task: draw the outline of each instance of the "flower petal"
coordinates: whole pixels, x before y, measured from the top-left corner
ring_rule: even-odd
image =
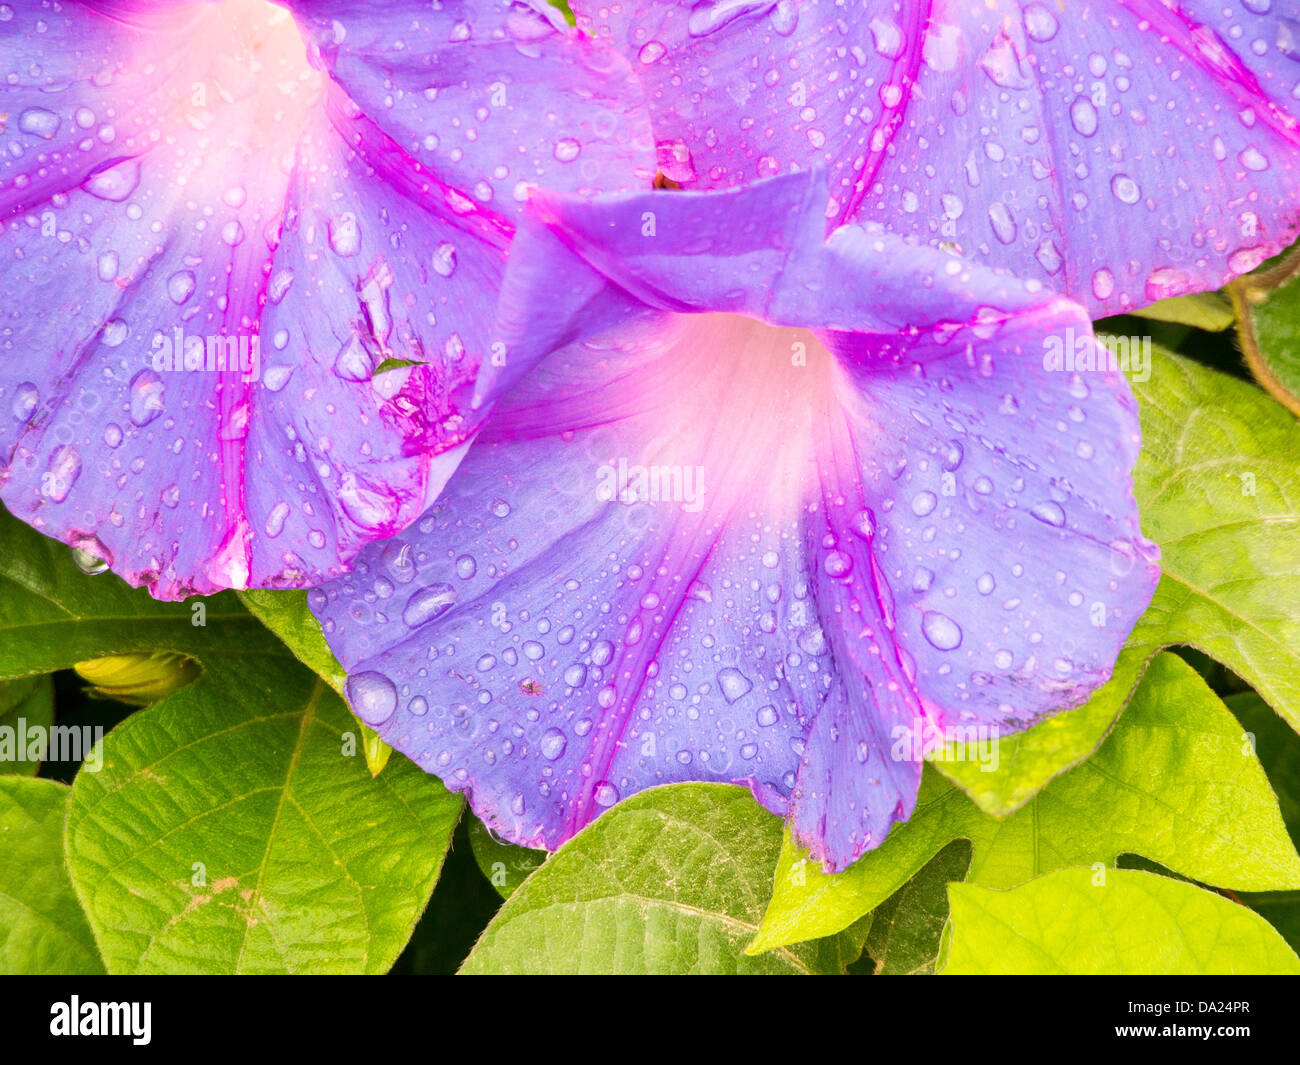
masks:
[[[492,314],[512,227],[507,214],[474,206],[475,168],[504,147],[471,138],[425,162],[413,158],[333,81],[308,64],[308,48],[288,12],[256,0],[219,3],[21,6],[0,24],[0,141],[0,212],[7,248],[0,286],[8,310],[0,323],[0,495],[15,514],[167,599],[229,587],[303,585],[345,571],[357,549],[415,519],[435,496],[483,414],[468,408],[478,364],[497,349]],[[577,114],[603,82],[594,47],[550,32],[546,39],[458,51],[457,77],[507,78],[511,88],[510,131],[543,116]],[[607,171],[638,152],[627,129],[600,124],[587,159]],[[431,54],[367,54],[357,69],[408,64],[427,72],[450,41],[427,34],[411,37]],[[584,176],[583,164],[564,169],[550,151],[556,174],[525,159],[515,177]],[[369,48],[384,48],[393,13],[375,11]],[[457,104],[446,102],[418,101],[446,124]],[[381,113],[375,78],[351,78]],[[187,343],[204,351],[202,369],[183,363]],[[558,134],[538,128],[531,150]],[[331,26],[325,4],[311,9]],[[226,354],[237,369],[216,369]]]
[[[995,276],[956,257],[908,246],[877,228],[843,227],[826,240],[820,208],[826,197],[824,172],[817,170],[784,175],[723,193],[655,192],[626,193],[590,199],[535,192],[516,236],[499,306],[499,324],[510,354],[506,365],[484,364],[478,383],[477,402],[486,402],[516,382],[547,353],[581,335],[596,335],[650,308],[675,311],[730,311],[782,325],[894,333],[921,323],[947,322],[954,327],[988,313],[1007,314],[1042,303],[1042,284]],[[884,254],[891,256],[891,269],[880,269]]]
[[[290,5],[330,73],[359,108],[392,138],[398,147],[449,184],[443,193],[458,212],[491,218],[507,226],[524,202],[530,185],[583,195],[649,186],[655,172],[648,113],[626,60],[568,26],[549,4],[451,2],[431,6],[426,0],[294,0]]]
[[[513,304],[524,322],[571,313],[624,322],[601,338],[574,340],[506,391],[443,497],[411,530],[363,552],[353,575],[312,592],[311,604],[346,669],[352,706],[390,742],[472,799],[475,810],[511,840],[553,847],[632,790],[678,780],[744,781],[769,808],[789,812],[796,835],[830,868],[844,868],[914,807],[921,753],[899,736],[951,736],[955,726],[1013,729],[1082,699],[1099,684],[1154,587],[1127,480],[1136,449],[1132,402],[1121,374],[1101,371],[1081,382],[1045,361],[1045,337],[1092,334],[1083,309],[942,254],[850,226],[822,243],[749,236],[713,251],[710,221],[720,202],[756,230],[806,232],[788,213],[753,210],[759,199],[808,191],[800,176],[722,196],[622,196],[597,204],[550,200],[538,205],[551,223],[524,229],[512,252]],[[637,256],[625,228],[650,203],[675,212],[662,232],[688,235]],[[1077,642],[1069,669],[1026,667],[1043,636]],[[634,311],[628,292],[671,306],[718,299],[729,314]],[[814,333],[798,327],[826,307],[857,328]],[[527,300],[523,280],[543,284],[532,254],[549,256],[552,287]],[[980,580],[993,566],[1008,600],[990,611]],[[789,247],[788,257],[744,253],[750,237],[758,248]],[[763,324],[772,307],[801,323]],[[803,197],[805,219],[821,217],[816,198]],[[835,279],[825,299],[804,282]],[[1104,603],[1103,625],[1088,623],[1093,601]],[[609,303],[583,270],[606,279]],[[1132,573],[1111,572],[1115,558],[1127,559]],[[934,578],[914,592],[922,565]],[[574,281],[584,297],[564,302]]]
[[[830,221],[866,220],[1049,283],[1102,316],[1187,292],[1213,289],[1293,242],[1300,224],[1293,191],[1300,171],[1300,138],[1295,103],[1300,76],[1300,24],[1275,5],[1147,0],[1081,7],[1065,13],[1042,0],[957,1],[936,5],[907,0],[890,10],[862,2],[855,16],[828,0],[681,3],[672,4],[577,4],[581,24],[642,59],[638,68],[650,99],[660,154],[682,161],[664,172],[691,188],[734,186],[794,168],[826,165],[831,171]]]

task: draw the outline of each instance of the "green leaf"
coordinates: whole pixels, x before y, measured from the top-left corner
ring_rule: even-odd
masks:
[[[248,590],[238,593],[242,603],[304,663],[327,682],[339,694],[345,697],[346,672],[331,651],[316,618],[309,610],[306,590]],[[392,749],[376,732],[354,715],[353,730],[361,736],[363,753],[371,775],[377,777],[387,764],[393,753]]]
[[[72,975],[95,974],[104,972],[90,929],[74,894],[63,861],[62,828],[70,789],[54,781],[9,776],[0,778],[0,971],[10,975],[53,974]]]
[[[390,357],[382,360],[372,373],[372,378],[393,370],[416,366],[422,366],[428,364],[422,361]]]
[[[1238,334],[1247,365],[1263,388],[1294,414],[1300,415],[1300,255],[1294,252],[1229,285],[1239,323]]]
[[[0,719],[27,701],[37,689],[40,679],[37,675],[0,683]]]
[[[242,604],[286,645],[295,656],[321,677],[340,695],[345,695],[346,672],[332,652],[325,638],[318,621],[310,611],[305,590],[247,590],[238,593]]]
[[[1217,292],[1207,292],[1167,299],[1129,312],[1136,317],[1185,325],[1212,332],[1220,332],[1232,325],[1235,319],[1232,303]]]
[[[873,912],[865,951],[874,960],[876,975],[921,975],[934,973],[943,931],[949,916],[948,883],[964,881],[973,852],[969,841],[962,839],[949,843],[902,887]]]
[[[770,873],[780,848],[781,822],[760,808],[745,789],[721,784],[682,784],[650,789],[620,803],[567,843],[510,896],[461,969],[468,973],[787,973],[840,972],[859,956],[866,927],[860,926],[828,940],[775,951],[757,959],[742,952],[755,932],[770,890]]]
[[[1235,715],[1245,731],[1243,735],[1252,743],[1278,800],[1282,817],[1294,841],[1300,844],[1300,737],[1254,692],[1243,692],[1226,697],[1224,702]]]
[[[949,950],[942,974],[1121,974],[1174,975],[1263,973],[1300,975],[1300,960],[1276,931],[1252,911],[1217,894],[1179,881],[1140,871],[1075,869],[1057,871],[1009,891],[990,890],[963,883],[949,887],[952,927]]]
[[[267,653],[270,642],[261,624],[246,612],[232,593],[224,593],[191,605],[157,602],[143,589],[132,589],[110,572],[88,577],[74,565],[67,547],[38,533],[0,510],[0,679],[29,677],[71,667],[76,662],[110,655],[167,650],[188,654],[199,660],[216,655],[254,656]]]
[[[974,760],[942,762],[937,767],[991,814],[1006,814],[1020,807],[1049,780],[1093,753],[1125,704],[1145,665],[1160,648],[1191,644],[1234,671],[1300,730],[1300,428],[1300,424],[1255,388],[1167,352],[1157,351],[1149,381],[1133,383],[1140,409],[1143,443],[1133,485],[1145,533],[1161,546],[1163,575],[1149,608],[1138,621],[1116,663],[1112,678],[1089,702],[1018,735],[1002,738],[1000,772],[986,775]]]
[[[1300,845],[1300,737],[1252,691],[1229,696],[1225,702],[1235,714],[1253,743],[1278,799],[1282,816],[1294,842]],[[1241,899],[1273,925],[1294,949],[1300,950],[1300,890],[1287,892],[1241,893]]]
[[[1018,813],[1000,821],[981,812],[960,790],[929,770],[924,776],[917,809],[909,821],[896,825],[884,843],[838,876],[825,874],[811,864],[797,879],[789,875],[801,858],[787,839],[777,869],[773,899],[751,952],[835,933],[876,908],[951,840],[970,839],[974,849],[968,880],[990,887],[1009,888],[1057,867],[1114,862],[1120,853],[1138,853],[1183,875],[1220,886],[1265,891],[1300,887],[1300,858],[1288,836],[1268,781],[1237,721],[1191,667],[1173,654],[1156,657],[1126,713],[1096,755],[1049,785]]]
[[[108,969],[113,972],[382,972],[395,960],[432,891],[462,802],[404,758],[374,781],[344,734],[356,732],[354,721],[339,697],[305,667],[228,593],[194,604],[160,603],[108,573],[89,577],[76,568],[67,549],[7,517],[0,519],[0,677],[50,672],[84,659],[145,650],[184,652],[204,669],[196,681],[122,723],[103,740],[101,770],[84,767],[75,780],[66,825],[66,852],[71,878]]]
[[[267,653],[238,662],[209,658],[202,680],[124,722],[104,739],[102,772],[77,775],[67,823],[67,849],[72,877],[111,972],[385,972],[400,953],[436,882],[461,805],[432,778],[405,759],[376,780],[349,751],[343,736],[353,728],[352,718],[334,693],[292,658]]]
[[[0,683],[0,705],[8,708],[0,710],[0,727],[9,730],[7,735],[12,736],[13,751],[7,751],[6,737],[0,737],[0,774],[15,774],[35,776],[40,768],[41,760],[26,757],[30,744],[23,742],[33,728],[49,729],[53,725],[54,711],[54,690],[52,677],[41,676]]]
[[[498,842],[483,823],[476,817],[468,817],[468,835],[476,864],[483,875],[503,898],[508,898],[547,858],[547,852]]]

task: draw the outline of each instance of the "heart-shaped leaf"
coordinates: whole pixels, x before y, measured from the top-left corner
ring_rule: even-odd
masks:
[[[195,659],[204,669],[198,680],[126,720],[103,740],[99,772],[84,766],[73,786],[66,826],[66,856],[72,880],[109,972],[383,972],[399,954],[432,891],[463,802],[407,760],[396,760],[378,781],[366,770],[360,733],[340,697],[301,663],[228,593],[190,604],[160,603],[108,573],[88,577],[75,566],[67,548],[6,517],[0,520],[0,678],[47,673],[85,659],[143,651],[174,651]]]
[[[1063,869],[1006,892],[966,884],[950,884],[951,934],[943,974],[1125,974],[1164,975],[1261,973],[1300,975],[1300,959],[1269,924],[1246,907],[1190,884],[1139,870]]]
[[[980,811],[957,787],[927,770],[916,811],[908,822],[896,826],[884,843],[839,875],[824,874],[786,841],[776,873],[774,894],[753,951],[835,933],[875,909],[952,839],[970,839],[974,847],[968,880],[991,887],[1009,888],[1057,867],[1114,862],[1121,853],[1137,853],[1198,881],[1245,890],[1280,890],[1300,887],[1300,859],[1282,821],[1274,793],[1238,722],[1189,665],[1170,653],[1155,658],[1129,708],[1097,755],[1053,782],[1017,813],[1000,821]]]
[[[639,793],[604,814],[555,853],[510,896],[461,969],[467,973],[793,973],[840,972],[861,953],[864,924],[824,941],[779,949],[759,958],[745,956],[744,947],[755,932],[770,890],[770,875],[781,845],[781,821],[760,808],[743,788],[713,784],[679,784]]]
[[[104,972],[91,931],[78,903],[64,865],[62,836],[69,791],[67,786],[54,781],[10,776],[0,777],[0,971],[12,975],[56,974],[75,975]]]

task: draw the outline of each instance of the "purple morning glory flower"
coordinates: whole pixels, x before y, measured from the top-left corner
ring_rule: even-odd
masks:
[[[625,64],[582,35],[558,31],[540,10],[510,4],[303,3],[293,12],[259,0],[67,3],[0,3],[0,292],[0,496],[13,514],[79,549],[88,568],[111,568],[166,599],[230,587],[306,585],[343,572],[362,545],[402,530],[435,498],[476,425],[461,397],[495,342],[488,315],[526,182],[575,192],[641,187],[653,177],[652,147]]]
[[[500,350],[491,314],[520,204],[531,184],[588,196],[646,186],[656,166],[688,189],[722,188],[817,165],[830,171],[827,222],[864,221],[1041,279],[1101,312],[1220,282],[1290,240],[1295,213],[1286,194],[1295,173],[1294,20],[1262,0],[1231,7],[1116,4],[1063,14],[1049,5],[864,5],[857,13],[825,1],[578,5],[579,31],[545,3],[325,0],[279,6],[259,0],[107,0],[94,4],[24,1],[0,6],[0,219],[5,229],[0,347],[0,497],[16,515],[165,598],[237,586],[303,586],[346,571],[359,548],[407,526],[437,495],[487,411],[465,405],[481,363]]]
[[[1135,404],[1120,372],[1061,372],[1046,354],[1053,338],[1091,338],[1086,311],[1046,289],[858,225],[825,232],[823,175],[803,172],[724,193],[641,192],[594,198],[538,194],[513,246],[501,304],[513,352],[507,369],[485,365],[476,400],[496,407],[439,501],[408,531],[363,551],[352,574],[308,594],[343,665],[353,708],[388,741],[459,792],[508,840],[554,848],[619,798],[652,785],[687,780],[744,782],[830,869],[844,869],[914,808],[924,749],[938,737],[993,738],[1080,703],[1108,677],[1120,645],[1149,600],[1158,574],[1154,548],[1141,537],[1128,476],[1139,447]]]
[[[16,514],[168,598],[225,587],[309,585],[356,568],[312,599],[350,676],[352,705],[394,743],[460,791],[510,839],[553,846],[631,790],[682,778],[742,780],[834,869],[874,846],[915,801],[920,747],[957,729],[1015,729],[1083,699],[1102,682],[1156,580],[1127,485],[1137,443],[1132,398],[1116,372],[1055,370],[1044,348],[1088,343],[1087,312],[1055,291],[1108,311],[1220,282],[1289,238],[1295,150],[1289,20],[1254,2],[1239,11],[1122,3],[1067,18],[1042,5],[863,6],[859,18],[830,2],[580,6],[577,32],[545,4],[302,0],[284,10],[254,1],[0,4],[0,213],[6,236],[0,333],[0,497]],[[663,175],[696,193],[648,192],[657,146]]]
[[[1299,220],[1300,136],[1295,114],[1300,92],[1300,10],[1282,0],[1105,0],[1081,4],[1010,0],[572,0],[579,25],[629,56],[648,97],[661,167],[688,190],[727,187],[819,163],[832,171],[829,221],[879,221],[896,232],[1037,278],[1081,300],[1099,317],[1186,292],[1214,289],[1294,241]]]

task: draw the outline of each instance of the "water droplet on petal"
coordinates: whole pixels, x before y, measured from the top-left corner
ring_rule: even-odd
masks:
[[[79,570],[88,575],[97,575],[109,570],[113,553],[95,536],[80,536],[71,541],[72,557]]]
[[[36,385],[30,382],[23,382],[17,386],[14,392],[11,408],[14,417],[20,424],[24,424],[31,418],[39,403],[39,391]]]
[[[567,746],[567,737],[562,730],[553,727],[547,729],[543,734],[540,741],[540,751],[547,760],[554,761],[563,756]]]
[[[194,273],[189,270],[181,270],[171,275],[166,282],[166,286],[169,298],[177,305],[183,304],[192,296],[196,288],[196,279]]]
[[[933,611],[925,611],[922,620],[922,631],[928,642],[937,649],[944,651],[953,650],[961,644],[963,633],[957,623],[944,614]]]
[[[276,538],[283,530],[287,518],[290,512],[289,503],[282,501],[276,504],[269,513],[264,527],[267,537]]]
[[[332,217],[327,224],[329,245],[339,257],[353,257],[359,252],[361,239],[359,223],[354,214],[348,212]]]
[[[389,719],[397,708],[397,691],[392,681],[381,673],[367,671],[349,676],[344,687],[352,708],[358,717],[365,723],[373,727],[381,724]]]
[[[22,132],[38,136],[47,140],[53,139],[62,123],[60,117],[53,112],[43,108],[29,108],[21,113],[18,120],[18,127]]]
[[[554,149],[554,156],[558,161],[567,163],[576,160],[582,151],[580,142],[572,138],[562,138],[556,142]]]
[[[144,426],[155,420],[164,410],[164,383],[159,374],[149,367],[138,372],[132,379],[129,386],[129,410],[131,421],[138,426]]]
[[[1136,204],[1140,198],[1140,189],[1137,183],[1129,176],[1121,173],[1114,176],[1111,181],[1111,189],[1114,196],[1121,202],[1128,205]]]
[[[1063,508],[1054,501],[1049,500],[1037,503],[1031,509],[1030,513],[1037,520],[1053,527],[1062,527],[1065,523],[1065,514]]]
[[[440,276],[446,278],[453,276],[457,266],[457,252],[455,246],[449,242],[441,242],[433,253],[432,262],[433,270]]]
[[[724,697],[728,703],[733,703],[752,690],[752,682],[739,670],[732,667],[728,667],[719,671],[717,678]]]
[[[410,596],[403,611],[403,621],[409,628],[416,628],[446,613],[456,603],[457,593],[450,584],[438,583],[427,586],[416,591]]]
[[[844,578],[853,570],[853,559],[848,553],[837,550],[831,550],[826,556],[823,567],[828,576],[835,578]]]
[[[911,509],[916,516],[923,517],[928,515],[934,511],[938,501],[936,495],[927,489],[918,493],[911,501]]]
[[[78,451],[70,445],[62,445],[52,452],[46,474],[41,478],[41,493],[53,502],[60,503],[66,499],[82,470],[82,461]]]
[[[141,167],[138,159],[130,158],[105,167],[91,174],[82,184],[82,188],[91,195],[102,200],[113,202],[122,202],[128,199],[138,186],[141,179]]]

